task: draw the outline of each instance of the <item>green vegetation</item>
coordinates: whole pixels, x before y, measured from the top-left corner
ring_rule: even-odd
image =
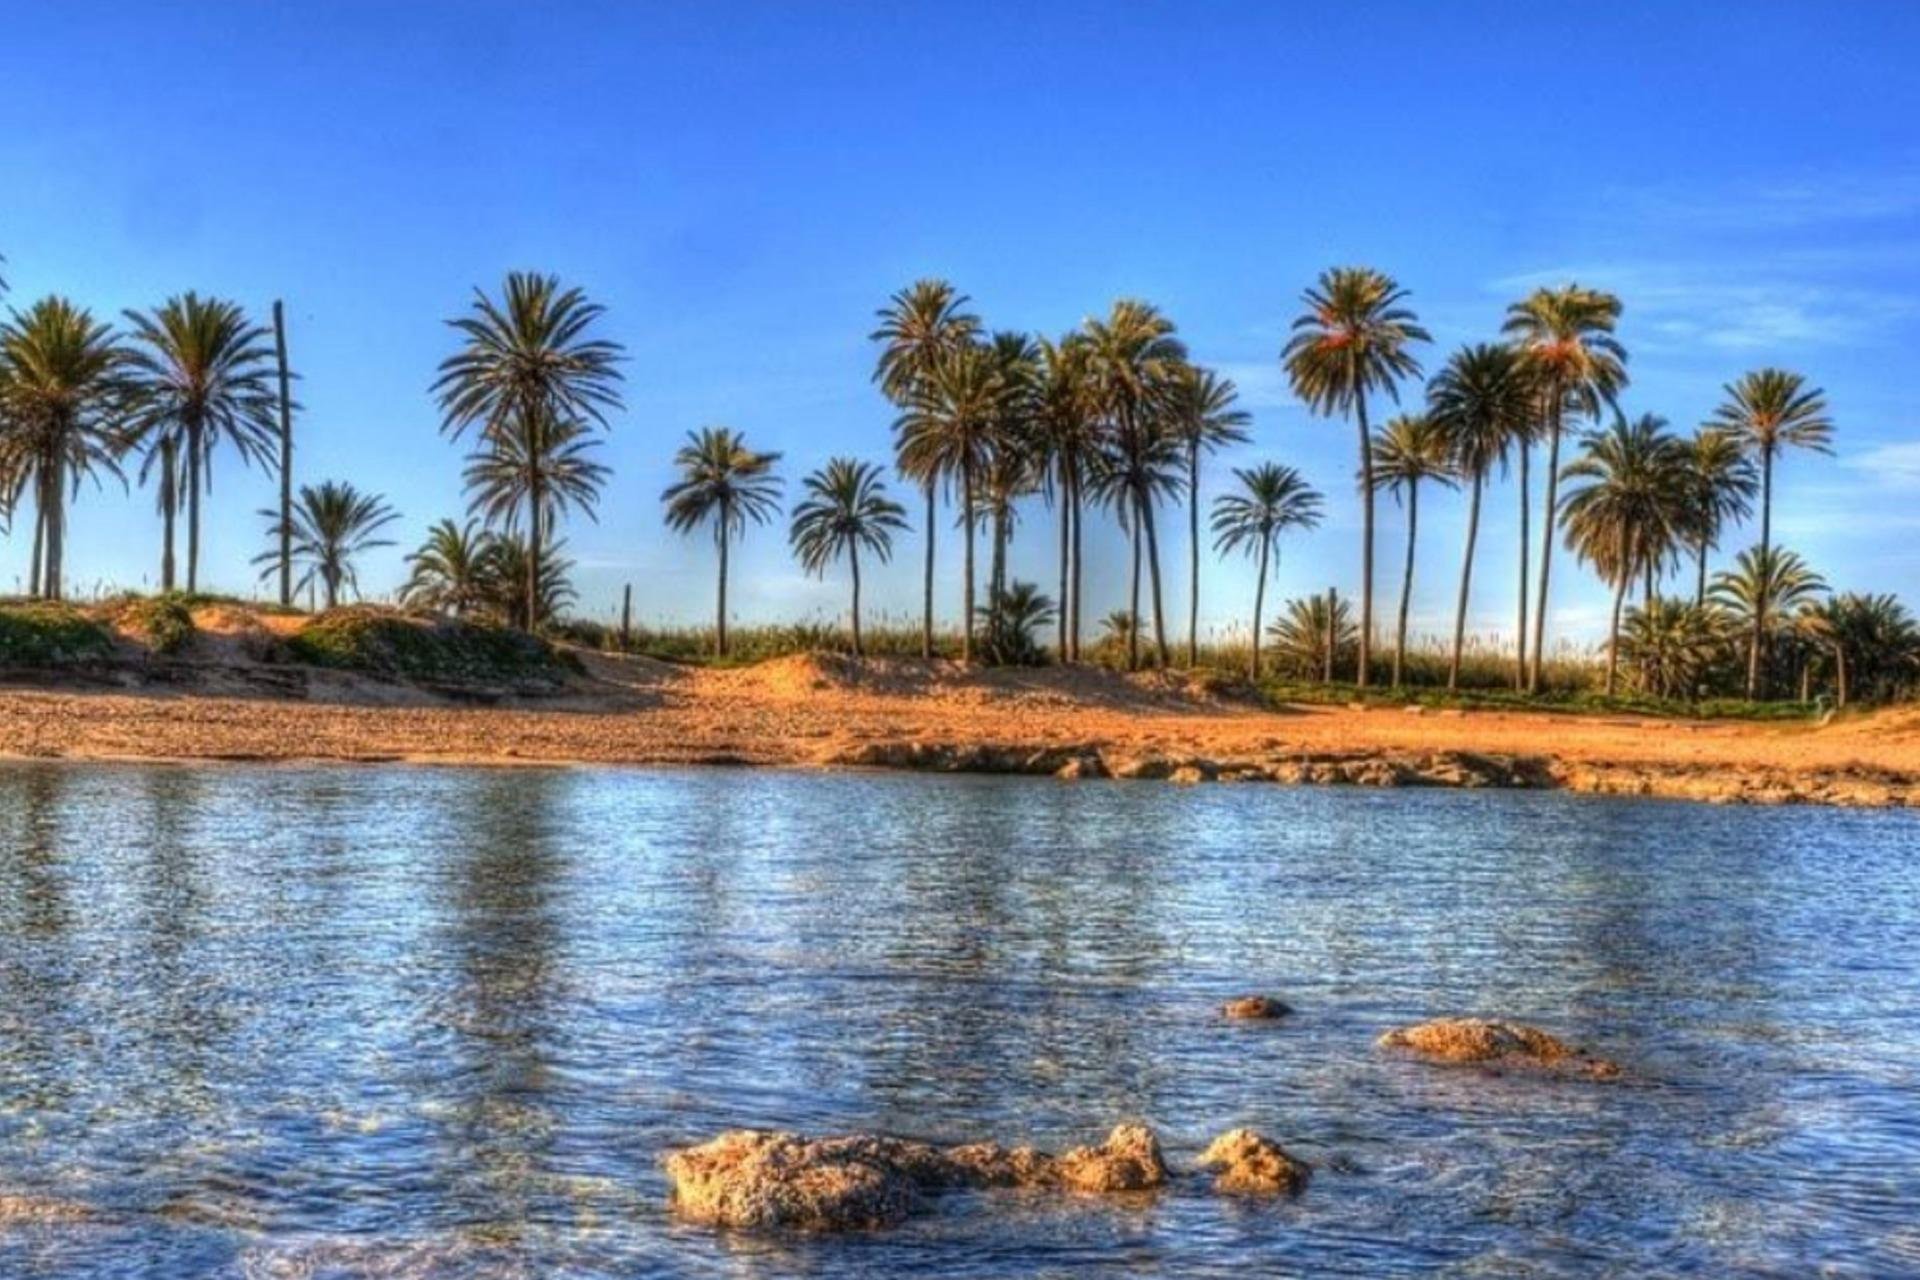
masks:
[[[289,640],[287,648],[294,660],[318,666],[431,684],[473,685],[555,683],[567,674],[571,666],[546,642],[519,630],[449,619],[426,619],[365,606],[335,609],[317,617]]]
[[[165,655],[174,655],[182,651],[191,641],[197,632],[192,616],[190,598],[182,593],[168,592],[150,597],[131,597],[117,610],[116,619],[122,627],[143,636],[153,651]]]
[[[104,659],[112,653],[112,635],[103,623],[76,608],[56,602],[0,604],[0,667],[55,667]]]

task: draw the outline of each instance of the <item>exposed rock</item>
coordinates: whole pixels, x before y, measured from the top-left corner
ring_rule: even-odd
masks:
[[[1100,1147],[1074,1147],[1056,1160],[1057,1176],[1063,1185],[1076,1190],[1101,1193],[1142,1191],[1158,1187],[1166,1180],[1167,1170],[1157,1138],[1144,1126],[1123,1124],[1115,1128]]]
[[[813,1142],[791,1133],[734,1130],[702,1145],[673,1152],[664,1163],[673,1185],[673,1209],[693,1221],[724,1227],[854,1230],[889,1226],[906,1218],[916,1208],[916,1183],[871,1141],[857,1138]]]
[[[1292,1156],[1277,1144],[1252,1129],[1237,1128],[1219,1135],[1197,1161],[1200,1167],[1218,1169],[1214,1184],[1216,1191],[1237,1194],[1295,1194],[1304,1189],[1311,1175],[1310,1166]]]
[[[1222,1006],[1222,1015],[1229,1019],[1240,1020],[1271,1020],[1284,1017],[1292,1012],[1292,1008],[1278,998],[1255,994],[1235,998],[1228,1001]]]
[[[1167,781],[1178,784],[1195,784],[1208,781],[1208,775],[1198,765],[1184,764],[1175,768],[1168,775]]]
[[[92,1219],[96,1213],[92,1206],[80,1202],[29,1194],[12,1194],[0,1193],[0,1227],[48,1224],[66,1224]]]
[[[1619,1076],[1620,1065],[1571,1046],[1548,1033],[1522,1024],[1479,1018],[1444,1018],[1386,1032],[1377,1042],[1383,1047],[1406,1049],[1432,1061],[1543,1069],[1607,1079]]]
[[[1054,776],[1069,780],[1107,777],[1107,771],[1098,754],[1087,753],[1070,757],[1054,771]]]
[[[983,1142],[946,1148],[944,1174],[947,1184],[983,1188],[1029,1187],[1050,1185],[1056,1177],[1056,1162],[1053,1156],[1029,1146],[1004,1147],[997,1143]]]
[[[1112,776],[1123,779],[1165,779],[1173,772],[1174,764],[1163,757],[1149,755],[1120,760],[1111,767]]]

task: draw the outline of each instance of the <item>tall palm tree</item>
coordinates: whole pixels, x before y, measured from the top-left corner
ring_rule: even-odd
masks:
[[[1783,629],[1785,619],[1827,591],[1826,583],[1798,554],[1781,548],[1754,546],[1737,554],[1734,567],[1717,574],[1709,598],[1726,610],[1748,638],[1748,690],[1756,688],[1760,655],[1766,651],[1768,640]]]
[[[1247,443],[1251,414],[1235,405],[1239,396],[1234,383],[1206,368],[1190,364],[1180,365],[1171,389],[1170,410],[1175,435],[1186,448],[1186,486],[1189,502],[1189,625],[1187,665],[1198,665],[1197,633],[1199,605],[1200,541],[1200,465],[1202,452],[1212,452],[1233,444]]]
[[[979,477],[990,458],[1006,400],[1012,393],[991,348],[970,344],[943,356],[912,384],[907,408],[895,423],[896,455],[901,473],[914,477],[958,477],[961,491],[961,512],[965,532],[962,660],[972,661],[975,625],[975,541],[976,493]]]
[[[1724,388],[1727,399],[1712,413],[1711,425],[1732,435],[1760,465],[1761,528],[1760,549],[1763,556],[1771,549],[1770,524],[1773,470],[1776,456],[1790,446],[1829,454],[1834,427],[1821,389],[1808,387],[1800,374],[1772,367],[1749,372]],[[1747,697],[1757,697],[1765,637],[1756,629],[1749,653]],[[1763,608],[1755,614],[1756,628],[1768,612]]]
[[[844,553],[850,565],[852,595],[850,616],[853,653],[862,656],[860,551],[864,548],[884,564],[891,556],[893,533],[907,529],[904,508],[887,497],[879,466],[839,456],[803,479],[806,497],[793,511],[789,541],[806,572],[819,576]]]
[[[432,525],[419,549],[407,556],[410,574],[399,595],[403,607],[445,613],[462,618],[482,608],[489,598],[488,553],[494,538],[472,519],[460,524],[449,518]]]
[[[470,312],[447,322],[461,337],[461,349],[441,362],[433,387],[442,413],[442,430],[457,440],[470,427],[479,429],[483,451],[507,441],[526,459],[549,457],[548,434],[557,430],[605,428],[608,414],[622,406],[618,388],[623,348],[616,341],[592,336],[605,311],[577,288],[563,288],[555,276],[516,272],[507,275],[498,303],[477,287]],[[527,547],[525,590],[527,616],[538,620],[542,561],[549,533],[545,518],[554,510],[545,493],[545,473],[531,471],[524,494]]]
[[[1407,544],[1397,619],[1391,683],[1396,690],[1402,683],[1418,524],[1418,498],[1420,481],[1429,480],[1449,488],[1456,486],[1449,435],[1438,423],[1424,415],[1400,415],[1389,421],[1376,435],[1372,447],[1372,481],[1376,488],[1388,489],[1399,499],[1403,493],[1407,515]]]
[[[688,435],[688,441],[674,456],[682,478],[663,492],[667,525],[683,535],[711,519],[718,553],[716,652],[722,659],[728,654],[726,600],[729,543],[744,531],[749,521],[763,525],[776,514],[780,481],[772,471],[781,454],[756,452],[748,447],[742,434],[726,427],[709,427]]]
[[[1726,525],[1749,517],[1758,487],[1757,470],[1737,437],[1716,427],[1701,427],[1688,442],[1688,466],[1692,495],[1689,529],[1697,559],[1696,605],[1706,604],[1708,556]]]
[[[1264,594],[1270,567],[1278,573],[1278,537],[1289,528],[1313,529],[1321,522],[1323,497],[1294,468],[1268,463],[1249,469],[1235,469],[1233,473],[1241,488],[1216,497],[1211,523],[1217,552],[1225,553],[1240,549],[1257,560],[1256,594],[1254,604],[1249,678],[1257,681],[1261,675],[1260,648]]]
[[[988,346],[1006,392],[999,403],[997,420],[991,426],[990,455],[976,499],[990,523],[992,552],[989,576],[989,612],[1007,587],[1006,557],[1016,518],[1017,500],[1039,491],[1045,479],[1038,435],[1037,400],[1040,373],[1038,345],[1026,334],[1010,331],[996,332]]]
[[[1523,446],[1535,404],[1534,390],[1516,353],[1510,347],[1482,344],[1460,348],[1428,386],[1428,417],[1445,437],[1453,470],[1469,485],[1469,511],[1448,677],[1448,690],[1457,690],[1483,491],[1487,477],[1496,465],[1504,468],[1510,447]]]
[[[1109,451],[1119,464],[1111,469],[1125,492],[1131,537],[1143,537],[1152,586],[1156,646],[1161,667],[1169,665],[1154,518],[1155,501],[1162,491],[1155,479],[1165,474],[1162,463],[1177,446],[1166,410],[1170,386],[1186,359],[1186,348],[1174,335],[1175,325],[1155,307],[1135,299],[1116,300],[1106,319],[1089,319],[1085,324],[1088,368],[1097,401],[1108,426]],[[1133,609],[1137,620],[1130,637],[1130,665],[1137,666],[1138,613],[1136,572]]]
[[[185,474],[187,540],[186,589],[198,590],[201,491],[210,490],[213,458],[222,443],[230,444],[245,465],[277,458],[277,404],[274,350],[269,330],[249,320],[240,305],[189,291],[146,313],[130,310],[124,313],[136,340],[131,363],[144,393],[133,431],[155,450],[177,454]],[[173,588],[172,511],[166,518],[168,544],[163,553],[163,587]],[[163,494],[172,498],[171,467],[161,465]]]
[[[524,587],[529,573],[533,571],[527,539],[515,533],[487,534],[481,555],[480,578],[488,609],[503,619],[508,626],[524,631],[534,631],[537,620],[557,617],[578,598],[571,581],[572,561],[563,556],[565,542],[554,542],[545,547],[538,567],[537,594],[529,606]]]
[[[1545,431],[1549,449],[1538,589],[1535,599],[1528,692],[1538,692],[1542,670],[1552,553],[1558,508],[1559,452],[1567,411],[1597,419],[1603,404],[1611,407],[1626,381],[1626,350],[1613,336],[1621,311],[1620,299],[1610,294],[1571,284],[1555,289],[1543,288],[1509,307],[1503,330],[1519,349],[1524,366],[1537,385],[1546,416]]]
[[[585,424],[578,419],[545,424],[536,430],[482,436],[480,450],[468,457],[462,479],[469,496],[469,512],[480,516],[489,525],[510,534],[520,533],[522,520],[536,521],[541,529],[555,528],[561,515],[576,508],[593,520],[601,488],[611,472],[591,456],[599,441]],[[532,630],[540,628],[549,616],[536,610],[530,614]],[[527,614],[525,603],[515,614]]]
[[[117,459],[125,446],[125,426],[138,404],[138,392],[128,376],[128,352],[113,329],[63,297],[47,297],[0,325],[0,423],[0,488],[10,512],[29,488],[35,498],[36,520],[30,593],[54,600],[63,598],[66,501],[83,479],[103,470],[118,475]]]
[[[975,342],[981,329],[978,318],[964,310],[970,300],[942,279],[923,279],[894,294],[877,314],[880,325],[869,337],[882,345],[873,376],[888,400],[903,412],[910,409],[918,388],[936,366]],[[927,505],[923,609],[922,657],[933,658],[934,579],[938,489],[945,476],[927,455],[919,454],[911,462],[902,455],[898,465],[902,475],[922,485]]]
[[[324,609],[336,608],[342,587],[358,593],[355,558],[369,550],[392,545],[391,540],[376,536],[398,517],[379,494],[362,494],[349,482],[326,481],[318,486],[302,485],[292,512],[292,551],[295,564],[304,568],[295,589],[304,589],[317,581],[323,594]],[[251,561],[262,566],[261,581],[277,577],[280,562],[279,535],[282,524],[279,510],[272,508],[259,512],[267,521],[271,547]]]
[[[1302,296],[1306,309],[1292,324],[1293,335],[1280,353],[1296,394],[1315,412],[1327,417],[1351,413],[1356,421],[1360,460],[1360,486],[1363,512],[1362,599],[1357,664],[1357,685],[1368,686],[1373,619],[1374,497],[1368,395],[1381,391],[1397,402],[1399,379],[1419,374],[1420,366],[1408,350],[1412,343],[1431,340],[1405,302],[1409,294],[1390,277],[1372,268],[1344,267],[1327,270]]]
[[[1638,576],[1654,576],[1659,566],[1676,552],[1687,533],[1692,496],[1688,447],[1666,430],[1666,421],[1650,414],[1630,422],[1620,415],[1609,429],[1585,436],[1580,455],[1567,465],[1561,477],[1573,485],[1564,496],[1562,510],[1569,547],[1614,587],[1605,689],[1610,697],[1615,690],[1620,642],[1620,623],[1627,586]]]
[[[1035,407],[1038,454],[1058,497],[1060,558],[1059,654],[1067,661],[1079,661],[1081,644],[1082,504],[1088,471],[1102,448],[1102,421],[1088,371],[1088,348],[1082,334],[1068,334],[1057,342],[1039,341],[1040,369]]]

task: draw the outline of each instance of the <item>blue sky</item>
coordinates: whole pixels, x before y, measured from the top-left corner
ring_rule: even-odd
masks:
[[[666,532],[658,504],[672,450],[688,429],[723,422],[784,455],[790,484],[832,452],[885,458],[891,410],[870,387],[872,313],[891,291],[924,274],[953,279],[991,325],[1058,333],[1127,294],[1165,307],[1199,359],[1233,376],[1255,416],[1254,443],[1213,461],[1208,499],[1231,467],[1271,457],[1302,467],[1331,497],[1328,526],[1285,549],[1280,594],[1352,585],[1358,569],[1351,426],[1312,418],[1288,394],[1275,357],[1301,290],[1323,266],[1362,261],[1397,275],[1436,337],[1424,363],[1496,330],[1505,303],[1536,284],[1574,279],[1621,293],[1633,381],[1623,406],[1692,427],[1743,369],[1784,362],[1826,387],[1838,425],[1838,457],[1793,456],[1781,469],[1775,527],[1838,585],[1920,595],[1920,423],[1909,384],[1920,326],[1920,5],[1620,6],[1605,12],[1513,4],[1237,5],[255,5],[191,6],[69,3],[16,6],[0,51],[0,245],[15,307],[57,290],[110,315],[192,286],[265,310],[285,297],[305,413],[298,425],[300,479],[346,478],[389,495],[409,545],[433,519],[461,511],[460,447],[442,438],[427,387],[451,340],[443,321],[511,267],[555,272],[608,305],[607,333],[629,347],[627,402],[603,453],[615,471],[597,523],[568,525],[584,612],[606,616],[630,579],[643,620],[700,620],[711,609],[711,544]],[[158,573],[152,495],[109,484],[75,506],[68,576],[81,588],[149,583]],[[737,565],[741,620],[827,616],[843,607],[844,583],[803,578],[775,528],[753,531]],[[222,459],[208,513],[210,583],[246,593],[274,480]],[[1460,499],[1424,501],[1414,629],[1439,632],[1449,617],[1462,535]],[[1471,624],[1492,630],[1512,614],[1513,495],[1505,486],[1490,494]],[[1245,616],[1252,574],[1239,563],[1207,568],[1202,620],[1221,629]],[[1556,574],[1557,630],[1594,635],[1605,597],[1586,573]],[[906,615],[918,600],[917,534],[871,587],[876,608]],[[1120,536],[1089,523],[1094,614],[1120,604]],[[1036,505],[1015,542],[1015,572],[1050,585],[1050,514]],[[1404,527],[1391,503],[1382,508],[1380,591],[1392,598]],[[362,585],[377,594],[404,577],[401,546],[367,560]],[[0,584],[24,576],[25,538],[0,545]],[[957,571],[942,604],[957,617]]]

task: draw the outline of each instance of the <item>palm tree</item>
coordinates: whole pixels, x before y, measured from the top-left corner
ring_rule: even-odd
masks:
[[[1726,525],[1751,515],[1752,501],[1758,487],[1756,469],[1737,438],[1724,430],[1705,426],[1697,431],[1688,444],[1688,467],[1692,493],[1689,529],[1697,558],[1696,605],[1706,604],[1708,556]]]
[[[1211,525],[1217,551],[1224,553],[1239,549],[1258,559],[1249,677],[1256,681],[1260,678],[1260,645],[1264,593],[1271,563],[1273,573],[1278,571],[1278,536],[1289,528],[1314,529],[1321,522],[1323,497],[1292,467],[1269,463],[1250,469],[1236,469],[1233,473],[1241,489],[1218,496],[1215,500]]]
[[[1059,652],[1066,661],[1080,660],[1082,557],[1081,513],[1087,473],[1102,448],[1101,419],[1088,372],[1088,348],[1083,336],[1071,333],[1057,342],[1039,341],[1040,369],[1035,407],[1038,456],[1058,495],[1060,514],[1060,569]]]
[[[1725,648],[1724,625],[1718,610],[1689,601],[1658,596],[1639,607],[1628,609],[1616,642],[1620,657],[1634,674],[1635,683],[1641,690],[1663,698],[1691,696],[1699,689]]]
[[[1358,431],[1363,518],[1362,597],[1356,684],[1368,686],[1373,612],[1374,488],[1367,402],[1370,392],[1381,391],[1397,402],[1399,378],[1418,375],[1420,366],[1407,349],[1413,343],[1431,340],[1410,309],[1403,305],[1409,294],[1390,277],[1372,268],[1345,267],[1326,270],[1302,296],[1306,309],[1292,324],[1293,335],[1280,353],[1295,392],[1312,410],[1326,417],[1353,413]]]
[[[1185,347],[1174,336],[1175,325],[1151,305],[1130,299],[1117,300],[1106,319],[1089,319],[1085,324],[1088,370],[1096,399],[1108,426],[1109,451],[1114,461],[1109,469],[1124,493],[1130,537],[1144,539],[1152,587],[1156,644],[1161,667],[1169,665],[1153,509],[1159,493],[1172,491],[1162,482],[1168,474],[1164,465],[1177,447],[1165,410],[1170,386],[1187,358]],[[1138,573],[1136,568],[1133,605],[1136,621],[1130,637],[1130,666],[1137,666]]]
[[[463,524],[444,518],[431,527],[421,547],[407,557],[411,574],[399,593],[401,606],[464,617],[484,606],[490,595],[488,555],[494,538],[471,519]]]
[[[863,547],[883,563],[890,559],[893,533],[907,528],[904,509],[887,497],[878,466],[838,456],[802,481],[807,497],[793,512],[789,541],[806,572],[822,576],[829,565],[844,553],[849,561],[852,588],[851,629],[854,656],[862,656],[859,553]]]
[[[221,442],[230,443],[244,463],[270,462],[278,455],[274,351],[269,330],[251,322],[237,303],[202,297],[190,290],[147,313],[124,312],[137,343],[130,362],[144,394],[133,432],[164,453],[168,448],[182,457],[186,480],[187,590],[196,591],[200,540],[200,499],[203,488],[210,491],[212,460]],[[168,543],[163,553],[163,586],[173,587],[172,511],[166,513]],[[171,497],[171,467],[162,464],[163,502]]]
[[[1460,348],[1428,387],[1428,417],[1445,437],[1453,471],[1469,484],[1469,512],[1448,678],[1448,690],[1457,690],[1483,490],[1488,475],[1497,464],[1504,467],[1510,446],[1524,445],[1534,404],[1534,391],[1515,352],[1510,347],[1482,344]]]
[[[877,314],[881,324],[869,337],[883,345],[873,376],[890,402],[903,411],[910,409],[918,388],[936,366],[975,342],[981,328],[977,317],[964,310],[969,300],[944,280],[924,279],[894,294]],[[902,455],[898,465],[903,476],[922,485],[927,504],[922,657],[930,660],[933,655],[933,592],[938,487],[946,475],[924,455],[910,461]]]
[[[1355,652],[1360,633],[1353,619],[1350,601],[1342,598],[1333,601],[1330,616],[1328,595],[1315,595],[1290,599],[1283,614],[1267,629],[1282,664],[1296,675],[1315,680],[1332,671],[1347,655]]]
[[[1899,695],[1920,671],[1920,628],[1906,608],[1893,595],[1844,593],[1813,604],[1803,605],[1795,620],[1796,629],[1833,657],[1836,706],[1845,707],[1856,692],[1870,700],[1889,700]]]
[[[433,388],[442,412],[442,430],[456,439],[472,426],[481,432],[483,453],[498,444],[513,448],[525,459],[540,460],[550,457],[549,432],[606,427],[608,413],[622,407],[618,389],[623,348],[616,342],[590,335],[605,311],[576,288],[563,288],[556,277],[515,271],[506,277],[499,303],[476,287],[471,312],[447,321],[461,336],[461,349],[441,362]],[[548,533],[546,518],[554,510],[545,494],[546,472],[537,468],[528,473],[524,494],[527,547],[525,590],[527,616],[538,621],[542,561]]]
[[[1756,686],[1759,654],[1766,649],[1768,638],[1783,629],[1783,620],[1828,591],[1824,579],[1810,569],[1798,554],[1781,548],[1756,546],[1738,553],[1734,568],[1717,574],[1709,598],[1726,610],[1748,637],[1748,688],[1750,695]]]
[[[1407,544],[1397,621],[1391,683],[1397,690],[1402,682],[1417,533],[1419,483],[1428,479],[1451,489],[1455,483],[1449,436],[1439,424],[1425,415],[1400,415],[1389,421],[1375,437],[1372,448],[1372,481],[1376,488],[1390,489],[1398,499],[1404,491],[1408,519]]]
[[[1138,669],[1139,618],[1143,555],[1145,549],[1143,509],[1149,511],[1158,500],[1179,495],[1183,465],[1179,443],[1171,433],[1156,426],[1136,436],[1130,449],[1118,432],[1105,432],[1101,449],[1090,461],[1086,476],[1087,493],[1101,506],[1111,509],[1120,528],[1128,540],[1130,554],[1129,607],[1136,624],[1129,628],[1129,669]],[[1147,494],[1144,508],[1138,495]]]
[[[292,511],[292,553],[296,566],[305,566],[295,589],[303,589],[318,581],[327,611],[336,607],[342,587],[358,592],[354,558],[369,550],[392,545],[391,541],[375,535],[399,517],[378,494],[362,494],[349,482],[327,481],[318,486],[302,485]],[[252,563],[265,566],[260,575],[261,582],[277,576],[280,562],[279,534],[283,524],[278,509],[264,509],[259,513],[267,520],[270,549],[253,558]]]
[[[532,567],[527,539],[514,533],[487,534],[480,560],[480,580],[488,609],[504,620],[507,626],[530,632],[535,629],[535,620],[557,618],[577,597],[569,576],[574,564],[563,555],[564,542],[555,542],[544,548],[538,569],[537,592],[530,610],[524,587]]]
[[[716,649],[718,657],[728,656],[726,596],[729,541],[743,533],[749,521],[763,525],[776,514],[780,481],[771,471],[781,454],[751,451],[741,434],[727,427],[709,427],[688,435],[688,442],[674,456],[682,478],[663,492],[667,525],[683,535],[711,519],[718,553],[718,577]]]
[[[975,610],[975,547],[976,487],[980,473],[991,456],[996,428],[1001,422],[1004,404],[1012,392],[990,347],[965,346],[939,359],[912,384],[906,410],[895,423],[896,453],[901,473],[913,477],[959,477],[962,518],[965,532],[962,660],[972,660]]]
[[[1006,559],[1015,521],[1017,500],[1038,491],[1045,479],[1038,437],[1037,404],[1039,372],[1037,344],[1025,334],[1003,330],[994,334],[989,348],[1005,389],[991,430],[989,459],[976,500],[990,523],[992,551],[988,593],[990,604],[1007,588]]]
[[[1673,554],[1687,533],[1692,495],[1688,447],[1667,431],[1665,420],[1650,414],[1630,422],[1620,415],[1610,429],[1584,437],[1581,455],[1568,464],[1560,477],[1575,485],[1564,497],[1562,508],[1568,546],[1615,588],[1610,626],[1605,693],[1615,693],[1622,609],[1628,585],[1638,576],[1654,577],[1659,566]]]
[[[1541,289],[1509,307],[1504,329],[1519,349],[1523,366],[1538,387],[1546,415],[1545,432],[1549,447],[1539,583],[1534,609],[1528,693],[1539,690],[1544,650],[1552,552],[1558,507],[1559,449],[1567,410],[1596,419],[1603,404],[1611,406],[1626,381],[1626,351],[1613,336],[1622,308],[1617,296],[1571,284],[1557,289]]]
[[[10,512],[29,486],[35,499],[36,517],[30,593],[54,600],[62,599],[67,496],[77,494],[80,481],[103,469],[118,475],[117,458],[124,448],[125,425],[138,403],[136,390],[127,375],[128,353],[111,327],[62,297],[47,297],[0,325],[0,450],[0,488]]]
[[[1771,549],[1770,526],[1773,467],[1776,456],[1786,447],[1798,447],[1829,454],[1834,427],[1821,389],[1807,387],[1802,375],[1778,368],[1765,368],[1749,373],[1724,388],[1727,399],[1712,413],[1711,425],[1734,436],[1759,463],[1761,478],[1761,529],[1760,548],[1763,558]],[[1758,697],[1759,671],[1763,647],[1763,636],[1756,630],[1749,654],[1747,697]],[[1756,627],[1768,611],[1763,608],[1755,613]]]
[[[1033,666],[1043,662],[1045,656],[1033,633],[1049,624],[1055,619],[1054,603],[1031,582],[1015,581],[996,596],[989,608],[983,610],[985,629],[983,651],[988,661],[996,665]]]
[[[1247,443],[1251,414],[1235,406],[1238,396],[1234,383],[1201,366],[1182,364],[1171,388],[1170,407],[1175,435],[1186,447],[1186,485],[1189,501],[1189,546],[1190,556],[1188,666],[1198,665],[1197,631],[1199,607],[1200,536],[1200,464],[1202,451],[1212,452],[1229,445]]]
[[[463,484],[469,494],[469,512],[480,516],[487,524],[511,534],[519,532],[522,519],[536,521],[542,530],[556,527],[560,515],[576,507],[590,519],[596,519],[595,507],[610,470],[590,456],[599,443],[586,424],[577,419],[545,424],[532,431],[483,436],[480,451],[470,455],[463,472]],[[548,620],[548,614],[532,613],[530,627],[536,629]]]

